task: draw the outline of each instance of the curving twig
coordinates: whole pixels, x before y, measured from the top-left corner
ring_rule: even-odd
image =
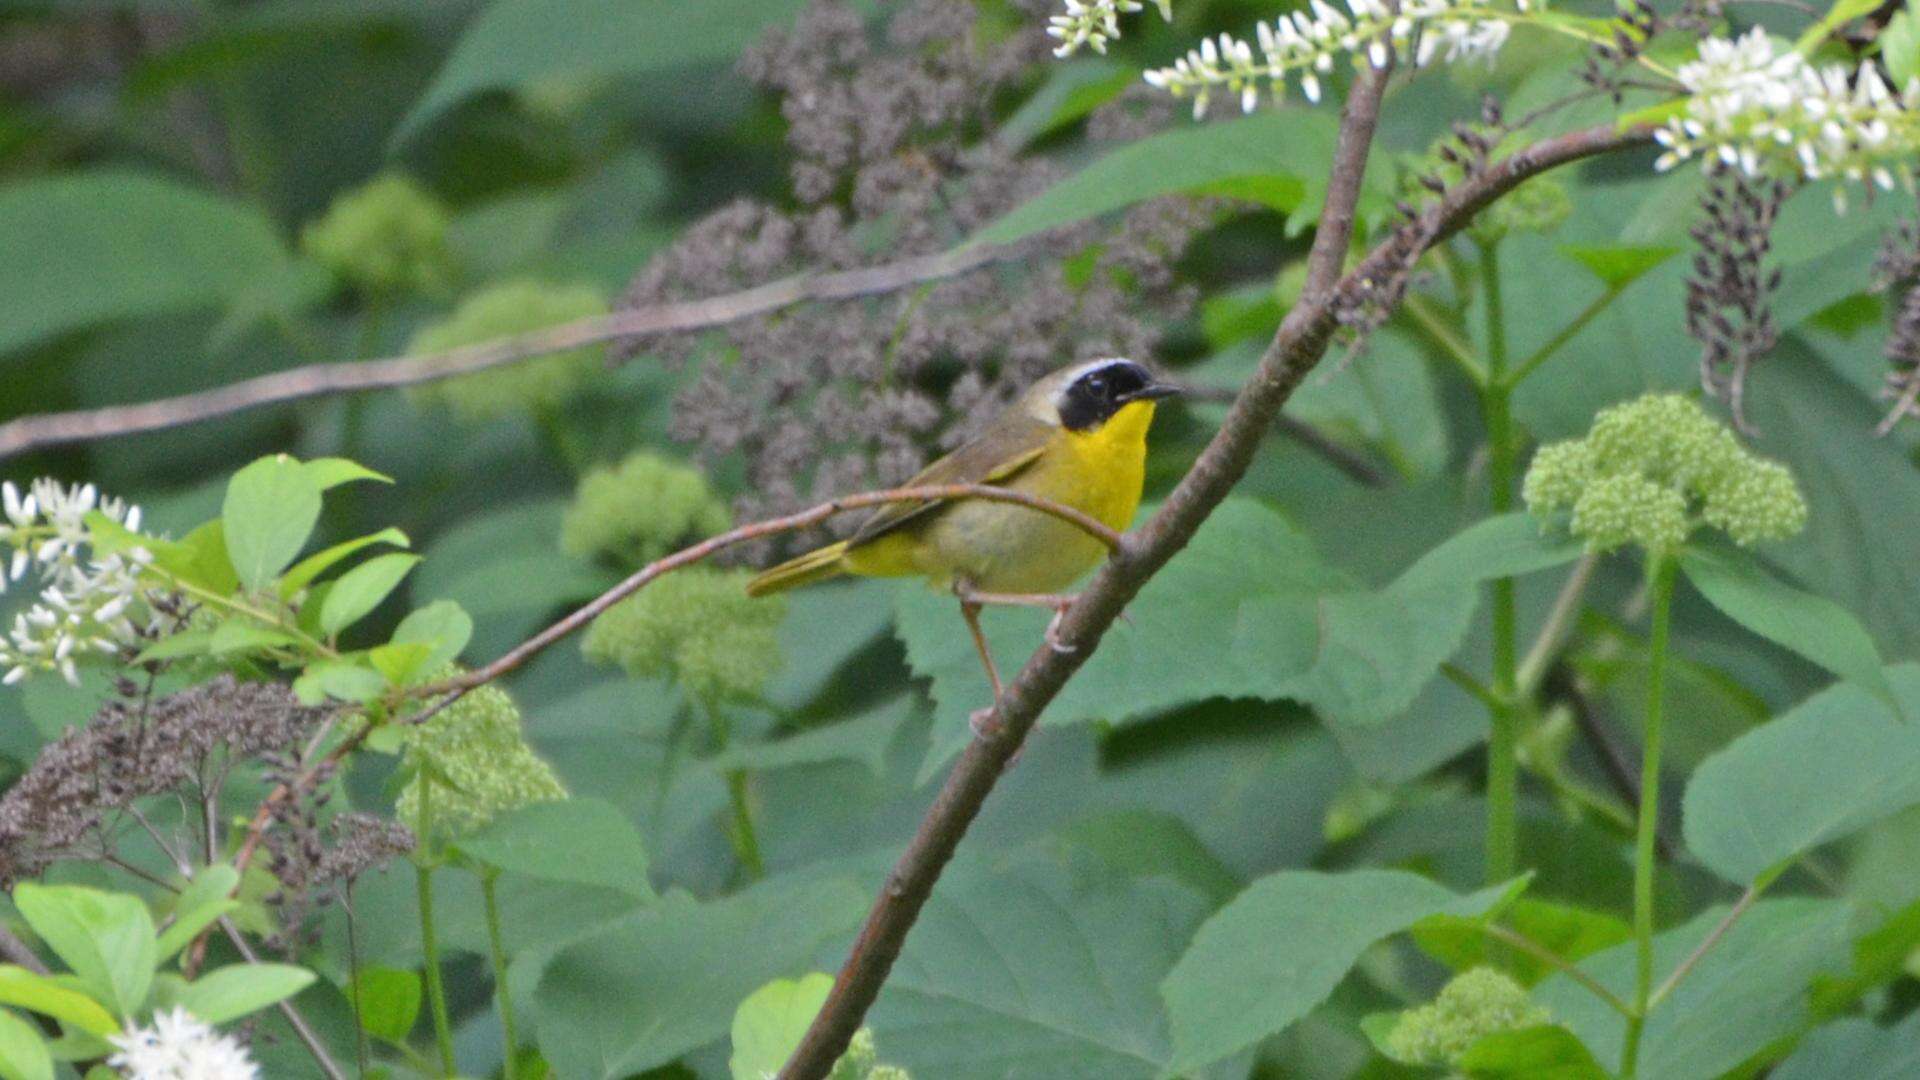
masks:
[[[320,364],[287,370],[203,391],[135,404],[25,416],[0,424],[0,460],[43,448],[184,426],[255,408],[333,394],[393,388],[429,382],[624,337],[718,326],[806,301],[845,299],[893,291],[916,284],[955,276],[1021,252],[1021,244],[964,246],[942,253],[846,271],[799,274],[734,293],[707,298],[658,304],[577,320],[536,331],[433,354]]]
[[[818,1080],[827,1075],[872,1006],[913,923],[970,824],[1042,711],[1098,646],[1101,637],[1143,585],[1177,553],[1244,475],[1263,435],[1293,391],[1325,353],[1344,309],[1393,292],[1392,287],[1421,251],[1458,231],[1480,210],[1530,177],[1575,160],[1648,143],[1650,128],[1603,125],[1542,140],[1494,163],[1452,188],[1441,201],[1369,254],[1356,268],[1334,283],[1351,237],[1352,213],[1386,75],[1366,68],[1356,79],[1343,119],[1325,211],[1309,261],[1310,276],[1301,301],[1290,311],[1213,439],[1155,516],[1133,534],[1079,595],[1055,634],[1071,651],[1040,647],[997,700],[981,728],[993,734],[970,742],[880,891],[828,998],[778,1080]]]

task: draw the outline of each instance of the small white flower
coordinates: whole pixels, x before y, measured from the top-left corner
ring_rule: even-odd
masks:
[[[1055,57],[1066,58],[1084,46],[1104,55],[1108,43],[1120,36],[1119,14],[1138,12],[1142,6],[1140,0],[1063,0],[1064,13],[1049,17],[1047,33],[1062,43],[1053,50]],[[1171,18],[1170,0],[1155,0],[1164,18]]]
[[[107,1062],[127,1080],[258,1080],[259,1070],[244,1047],[230,1037],[223,1036],[178,1006],[169,1011],[154,1014],[151,1027],[135,1027],[108,1039],[119,1050]]]

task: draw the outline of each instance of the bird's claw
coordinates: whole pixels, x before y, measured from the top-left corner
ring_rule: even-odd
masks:
[[[1071,605],[1070,601],[1058,606],[1043,635],[1046,644],[1054,651],[1061,654],[1071,654],[1078,651],[1078,647],[1063,641],[1060,636],[1060,628]]]

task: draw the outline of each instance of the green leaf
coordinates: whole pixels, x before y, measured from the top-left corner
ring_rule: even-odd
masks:
[[[1517,514],[1480,522],[1435,548],[1384,589],[1365,591],[1325,561],[1283,516],[1249,499],[1225,502],[1201,528],[1188,549],[1147,585],[1129,608],[1129,621],[1112,627],[1080,677],[1071,682],[1046,714],[1049,725],[1099,718],[1119,723],[1213,696],[1303,700],[1334,722],[1372,728],[1405,710],[1464,639],[1486,578],[1535,571],[1576,558],[1580,545],[1570,539],[1544,537],[1535,521]],[[925,590],[899,590],[897,626],[915,673],[931,676],[938,709],[923,779],[971,738],[966,716],[991,698],[981,665],[951,599]],[[982,622],[1003,670],[1011,670],[1040,643],[1046,613],[989,611]]]
[[[0,1010],[0,1080],[54,1080],[54,1063],[46,1043],[38,1028],[8,1011]]]
[[[417,670],[432,673],[454,661],[466,647],[474,632],[474,620],[458,603],[450,600],[439,600],[413,611],[397,626],[391,639],[394,644],[423,644],[429,646],[429,651]]]
[[[234,615],[227,618],[214,628],[206,644],[207,653],[215,656],[289,646],[297,643],[298,639],[283,630],[261,625],[249,616]]]
[[[1815,974],[1845,964],[1849,907],[1845,902],[1795,899],[1756,902],[1647,1019],[1639,1060],[1639,1076],[1664,1080],[1713,1080],[1806,1022],[1806,987]],[[1620,1015],[1571,978],[1560,974],[1537,986],[1533,997],[1582,1040],[1606,1069],[1616,1068],[1625,1029]],[[1656,980],[1675,969],[1725,919],[1725,906],[1709,909],[1680,927],[1658,935],[1653,943]],[[1628,943],[1587,959],[1579,967],[1624,1000],[1632,998],[1636,947]]]
[[[264,588],[293,561],[311,534],[321,510],[321,493],[301,463],[284,454],[257,460],[237,472],[229,482],[222,512],[225,546],[241,584],[251,591]]]
[[[1752,632],[1794,652],[1845,679],[1858,683],[1892,708],[1895,716],[1905,716],[1882,671],[1882,660],[1871,636],[1853,615],[1834,601],[1793,587],[1766,573],[1751,556],[1733,551],[1688,549],[1681,555],[1681,566],[1693,586],[1722,612]]]
[[[102,1037],[118,1033],[123,1026],[95,999],[50,977],[13,965],[0,966],[0,1004],[22,1008],[48,1016],[74,1028]]]
[[[1473,1080],[1609,1080],[1609,1075],[1573,1033],[1558,1025],[1541,1025],[1488,1035],[1474,1042],[1458,1061],[1457,1068]]]
[[[304,467],[317,489],[323,492],[346,483],[360,481],[373,481],[388,484],[393,484],[392,478],[346,458],[335,457],[315,459],[304,463]]]
[[[1796,1051],[1769,1074],[1770,1080],[1904,1080],[1920,1074],[1920,1014],[1912,1014],[1892,1028],[1882,1028],[1865,1019],[1848,1017],[1817,1029],[1802,1039]]]
[[[416,972],[375,966],[363,968],[349,989],[351,1000],[368,1035],[397,1046],[404,1046],[421,1010],[423,995],[422,979]]]
[[[1291,1025],[1324,1000],[1368,947],[1433,915],[1481,916],[1512,896],[1516,885],[1498,886],[1463,897],[1427,879],[1403,871],[1364,869],[1341,874],[1288,870],[1259,879],[1207,921],[1161,986],[1173,1028],[1174,1071],[1192,1070],[1229,1056]]]
[[[773,879],[721,900],[700,904],[682,897],[667,898],[581,938],[555,953],[540,976],[533,998],[542,1044],[557,1075],[570,1079],[620,1078],[658,1066],[725,1036],[737,1002],[771,979],[811,971],[823,949],[840,949],[867,910],[868,889],[846,878],[825,878],[803,883]]]
[[[577,0],[560,9],[541,0],[496,0],[468,27],[428,88],[398,126],[395,142],[410,140],[444,110],[482,91],[518,87],[563,77],[579,81],[703,65],[726,65],[769,27],[786,21],[799,7],[798,0],[703,0],[699,4],[667,0]]]
[[[207,655],[212,647],[214,630],[210,628],[195,628],[176,632],[161,639],[141,651],[136,658],[139,663]]]
[[[25,180],[0,186],[0,250],[33,253],[0,266],[0,309],[9,313],[0,326],[0,355],[102,322],[229,305],[266,283],[284,280],[295,266],[272,223],[258,209],[170,180],[134,172],[102,170]]]
[[[158,937],[157,952],[162,961],[169,959],[186,947],[201,931],[238,906],[238,902],[232,898],[240,880],[239,872],[230,864],[218,863],[200,870],[175,901],[173,920]]]
[[[367,650],[367,661],[390,685],[401,686],[408,684],[423,667],[434,651],[427,643],[390,643]]]
[[[1643,275],[1656,268],[1681,250],[1673,247],[1605,246],[1577,245],[1567,244],[1560,247],[1562,253],[1585,268],[1604,285],[1613,290],[1623,289]]]
[[[1870,14],[1881,6],[1880,0],[1834,0],[1832,6],[1819,22],[1807,29],[1795,42],[1795,50],[1804,53],[1809,52],[1846,24]]]
[[[1749,732],[1707,760],[1695,772],[1686,790],[1684,826],[1688,850],[1715,872],[1735,883],[1748,884],[1785,860],[1866,827],[1920,801],[1920,725],[1898,723],[1858,684],[1844,683],[1825,689],[1767,724]],[[1886,668],[1887,682],[1910,714],[1920,709],[1920,665],[1908,663]]]
[[[758,1080],[778,1073],[796,1048],[833,987],[833,976],[814,972],[796,980],[774,980],[745,998],[736,1011],[732,1022],[729,1067],[733,1080]]]
[[[597,799],[573,798],[562,801],[535,803],[496,817],[487,826],[457,842],[459,852],[497,869],[547,880],[608,887],[642,898],[653,897],[642,840],[636,827],[615,807]]]
[[[993,222],[968,240],[970,245],[1010,243],[1039,232],[1072,224],[1155,197],[1180,192],[1224,193],[1255,196],[1283,211],[1296,210],[1308,196],[1308,176],[1324,172],[1330,162],[1335,122],[1324,110],[1275,109],[1240,119],[1201,126],[1180,126],[1121,146]]]
[[[78,886],[51,886],[22,881],[14,890],[14,903],[31,927],[68,966],[91,994],[123,1020],[132,1018],[146,999],[158,959],[155,927],[145,906],[135,897]]]
[[[338,578],[325,598],[321,608],[320,625],[330,639],[369,613],[395,589],[422,557],[416,555],[396,553],[378,556],[349,570]]]
[[[288,570],[281,580],[280,593],[283,598],[291,598],[327,570],[345,558],[369,546],[377,544],[388,544],[402,548],[410,547],[410,541],[406,534],[397,528],[389,527],[378,532],[338,543],[302,560]]]
[[[316,979],[312,972],[292,965],[269,963],[250,964],[238,963],[207,972],[183,988],[176,1001],[201,1021],[215,1025],[243,1017],[299,993]]]
[[[1892,86],[1897,88],[1904,87],[1912,80],[1920,77],[1920,22],[1911,10],[1903,8],[1894,14],[1878,37],[1882,60],[1887,68]]]
[[[323,661],[309,665],[294,681],[293,690],[303,704],[318,705],[329,697],[344,701],[363,703],[374,700],[386,691],[389,683],[383,674],[357,662],[343,661]]]
[[[156,565],[186,582],[218,595],[229,595],[238,588],[239,578],[227,548],[225,527],[220,519],[204,522],[192,530],[178,542],[154,547]]]
[[[1631,939],[1631,929],[1625,921],[1608,913],[1522,896],[1502,913],[1502,924],[1564,959],[1574,961]],[[1480,921],[1443,917],[1430,920],[1415,929],[1412,936],[1420,948],[1458,972],[1495,962],[1525,985],[1533,985],[1557,970],[1534,957],[1490,943]]]

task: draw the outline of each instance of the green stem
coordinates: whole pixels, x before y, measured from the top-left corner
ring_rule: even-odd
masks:
[[[480,880],[483,895],[496,994],[496,1003],[500,1018],[505,1046],[503,1080],[516,1080],[516,1055],[519,1044],[516,1021],[508,985],[508,968],[496,892],[497,872],[489,870],[482,873]]]
[[[1518,745],[1523,712],[1517,700],[1517,620],[1513,578],[1505,576],[1492,581],[1493,695],[1496,700],[1490,705],[1487,785],[1488,815],[1486,842],[1487,880],[1492,884],[1510,879],[1517,869]],[[1496,515],[1513,510],[1517,450],[1511,415],[1511,388],[1505,377],[1508,342],[1496,246],[1482,245],[1481,254],[1487,313],[1488,345],[1487,379],[1482,388],[1481,403],[1489,446],[1490,507]]]
[[[1633,1017],[1629,1020],[1622,1057],[1622,1078],[1630,1078],[1636,1075],[1640,1038],[1652,997],[1654,879],[1661,765],[1665,671],[1669,639],[1670,609],[1675,577],[1675,561],[1663,553],[1651,553],[1647,573],[1651,605],[1651,626],[1640,804],[1636,840],[1633,896],[1636,951],[1636,974]]]
[[[1569,342],[1620,295],[1622,290],[1616,287],[1609,287],[1553,337],[1525,359],[1506,376],[1504,382],[1509,390],[1516,387]]]
[[[732,841],[737,855],[750,880],[764,877],[764,864],[760,851],[747,788],[747,773],[743,770],[732,770],[726,775],[733,815]]]
[[[432,1014],[438,1051],[444,1077],[456,1076],[452,1031],[441,970],[441,963],[433,916],[432,861],[424,852],[416,864],[416,872],[426,985]],[[423,774],[420,779],[421,791],[419,814],[420,835],[423,847],[431,842],[431,794],[434,785],[430,777]]]
[[[1402,306],[1419,330],[1451,360],[1458,366],[1475,387],[1487,387],[1489,380],[1487,370],[1464,340],[1428,302],[1423,296],[1409,292]]]

